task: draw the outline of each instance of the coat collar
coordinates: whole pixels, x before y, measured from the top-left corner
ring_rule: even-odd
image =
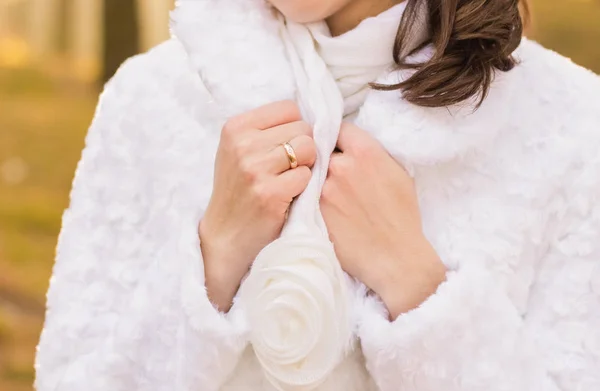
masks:
[[[294,99],[295,91],[293,75],[280,34],[281,26],[273,9],[263,0],[179,0],[177,7],[172,14],[172,34],[184,45],[194,69],[199,74],[214,100],[226,116],[231,116],[277,100]],[[391,154],[408,168],[438,164],[467,157],[491,146],[507,126],[512,103],[516,90],[507,73],[497,73],[489,95],[478,110],[474,111],[472,104],[464,104],[446,108],[425,108],[416,106],[404,100],[399,92],[371,91],[356,120],[357,125],[368,131],[384,144]],[[410,70],[387,72],[378,79],[379,83],[395,83],[410,76]],[[431,48],[426,48],[415,56],[415,61],[431,55]]]

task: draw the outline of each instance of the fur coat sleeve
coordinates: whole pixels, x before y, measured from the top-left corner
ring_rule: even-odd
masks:
[[[215,140],[194,118],[196,112],[184,110],[181,100],[196,100],[201,88],[171,67],[182,53],[175,43],[167,43],[151,52],[128,61],[106,87],[101,97],[74,180],[70,206],[65,212],[49,294],[46,321],[38,349],[36,387],[38,391],[217,390],[233,369],[246,343],[244,321],[235,308],[226,316],[216,311],[209,302],[205,293],[202,256],[199,249],[197,225],[202,213],[198,206],[206,197],[204,189],[210,189],[211,150]],[[152,96],[153,105],[138,103],[148,96]],[[169,67],[162,67],[160,58],[170,58]],[[178,134],[172,131],[174,127],[189,130]],[[172,99],[174,88],[181,99]]]
[[[516,308],[494,271],[483,267],[489,249],[482,249],[479,259],[463,259],[456,270],[448,273],[446,282],[421,307],[390,322],[384,310],[372,303],[365,310],[360,335],[369,370],[382,391],[400,390],[407,391],[499,390],[590,391],[600,389],[600,159],[596,153],[581,157],[585,163],[568,173],[563,192],[556,197],[555,205],[558,210],[547,223],[554,230],[548,248],[536,263],[527,305],[523,312]],[[582,126],[593,125],[582,120]]]

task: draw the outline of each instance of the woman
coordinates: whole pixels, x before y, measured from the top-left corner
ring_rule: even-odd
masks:
[[[394,390],[600,390],[600,111],[600,78],[524,38],[518,0],[409,0],[405,3],[380,0],[182,0],[173,14],[173,39],[125,64],[104,91],[77,170],[69,209],[65,213],[48,300],[48,312],[36,362],[38,390]]]

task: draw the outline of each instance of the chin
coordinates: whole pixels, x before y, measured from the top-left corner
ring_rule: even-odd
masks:
[[[350,1],[348,0],[268,0],[273,6],[287,18],[298,23],[310,23],[324,20],[336,13],[345,5]]]

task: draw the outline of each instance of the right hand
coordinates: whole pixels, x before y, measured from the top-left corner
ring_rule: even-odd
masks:
[[[283,101],[267,105],[230,119],[223,128],[215,162],[215,173],[213,193],[205,214],[199,225],[200,244],[204,259],[206,289],[210,300],[221,311],[228,311],[241,282],[259,252],[266,246],[279,237],[286,218],[286,213],[293,199],[305,190],[311,177],[311,170],[316,158],[316,147],[312,137],[312,128],[301,120],[301,114],[296,104],[290,101]],[[287,155],[282,145],[286,141],[294,148],[299,166],[292,170]]]

